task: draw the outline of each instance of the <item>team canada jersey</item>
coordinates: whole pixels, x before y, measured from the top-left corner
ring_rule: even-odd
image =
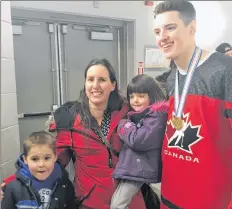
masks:
[[[184,127],[181,131],[177,131],[172,125],[171,120],[174,107],[174,103],[175,69],[173,69],[167,80],[167,87],[170,97],[169,96],[170,107],[165,137],[164,139],[162,153],[163,166],[162,183],[162,198],[163,202],[168,208],[199,209],[226,209],[230,203],[232,188],[232,58],[215,52],[203,63],[197,67],[192,79],[187,96],[183,112]],[[182,91],[186,75],[179,75],[179,93],[183,92]]]

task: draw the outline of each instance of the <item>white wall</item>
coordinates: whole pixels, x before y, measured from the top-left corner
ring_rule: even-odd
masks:
[[[216,43],[215,45],[216,45],[215,47],[219,44],[223,42],[227,42],[231,44],[232,46],[232,1],[223,1],[221,2],[220,3],[220,4],[222,8],[222,10],[226,20],[226,26],[225,30],[222,35]],[[217,25],[215,25],[215,28],[217,28]]]
[[[17,107],[16,87],[15,74],[14,54],[13,45],[13,38],[11,20],[11,12],[10,1],[1,1],[1,49],[1,128],[0,151],[0,182],[2,182],[1,178],[4,178],[15,172],[14,164],[19,154],[20,149],[19,140],[18,114]]]
[[[232,18],[232,2],[230,1],[221,1],[223,2],[215,1],[194,1],[192,2],[195,7],[197,15],[197,27],[196,42],[202,47],[206,49],[210,49],[210,50],[214,49],[220,44],[223,42],[228,42],[232,45],[232,26],[231,22]]]
[[[135,65],[139,61],[144,61],[144,45],[148,45],[155,44],[155,38],[153,32],[153,17],[152,19],[153,7],[145,6],[143,1],[100,1],[99,8],[93,8],[93,1],[31,1],[12,1],[12,6],[15,7],[54,11],[69,13],[81,14],[85,15],[94,16],[108,17],[118,19],[123,19],[136,20],[136,31],[135,38],[136,44],[135,46],[136,50],[135,55],[136,61]]]

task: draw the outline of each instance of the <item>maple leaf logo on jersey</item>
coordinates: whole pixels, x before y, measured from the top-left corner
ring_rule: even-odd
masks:
[[[183,116],[184,122],[184,126],[182,130],[176,130],[172,124],[171,119],[166,123],[172,127],[168,127],[171,128],[172,128],[174,133],[173,134],[170,138],[167,136],[167,132],[166,134],[168,141],[168,147],[171,148],[178,148],[189,153],[193,154],[191,148],[193,145],[200,141],[203,137],[199,135],[200,129],[201,129],[201,125],[193,126],[191,122],[190,120],[189,122],[189,113],[188,113]]]

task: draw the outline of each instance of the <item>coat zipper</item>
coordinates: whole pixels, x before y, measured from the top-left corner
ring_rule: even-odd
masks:
[[[28,188],[30,192],[33,196],[38,206],[39,206],[39,204],[40,200],[39,202],[34,192],[32,191],[31,186],[31,182],[29,179],[29,183],[27,183]]]
[[[52,199],[53,195],[55,192],[55,191],[57,188],[58,183],[56,181],[56,183],[52,191],[49,202],[47,205],[46,209],[49,209]]]
[[[108,164],[110,168],[113,168],[112,155],[110,150],[107,146],[108,156]]]

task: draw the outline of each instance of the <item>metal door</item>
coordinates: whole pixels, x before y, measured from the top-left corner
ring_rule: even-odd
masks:
[[[47,20],[39,21],[41,18],[34,18],[24,17],[25,11],[18,16],[12,17],[14,40],[14,47],[16,75],[17,97],[19,119],[20,143],[22,148],[22,143],[29,134],[34,131],[44,130],[48,116],[54,109],[54,107],[58,107],[65,102],[75,100],[79,97],[79,93],[84,85],[84,71],[88,63],[95,58],[105,58],[109,60],[115,69],[119,83],[126,87],[126,68],[124,63],[125,51],[122,50],[124,44],[122,43],[123,29],[121,26],[117,27],[96,25],[88,26],[75,25],[75,23],[62,23],[52,20]],[[113,40],[89,40],[89,34],[92,31],[103,31],[107,31],[113,35]],[[67,168],[70,174],[70,179],[73,179],[73,167],[71,162]],[[37,21],[30,21],[35,19]]]
[[[19,115],[19,125],[20,137],[21,143],[31,132],[35,131],[44,130],[46,120],[47,120],[53,105],[59,104],[59,88],[56,87],[60,84],[57,78],[58,73],[57,68],[56,56],[57,56],[55,44],[56,40],[54,25],[50,24],[43,22],[36,22],[13,19],[14,48],[15,64],[16,78],[18,111]]]
[[[117,77],[120,81],[120,42],[119,29],[105,26],[83,26],[72,24],[66,25],[59,25],[58,29],[60,38],[58,38],[60,41],[60,50],[61,54],[62,66],[60,66],[61,72],[61,100],[62,102],[77,100],[80,91],[84,85],[84,73],[85,69],[90,61],[95,58],[105,58],[109,60],[113,66],[116,71]],[[113,40],[90,40],[90,32],[94,30],[95,31],[102,31],[112,33],[113,37]]]
[[[13,17],[14,49],[15,57],[16,79],[19,119],[20,138],[22,142],[31,132],[44,129],[46,121],[54,106],[59,106],[65,102],[75,100],[79,97],[79,93],[84,85],[84,71],[88,63],[95,58],[106,58],[111,62],[116,71],[119,82],[124,79],[124,76],[120,77],[120,71],[122,64],[122,59],[120,39],[122,32],[122,28],[91,26],[81,26],[69,23],[65,24],[54,23],[48,23],[44,21],[31,21]],[[94,31],[106,30],[113,35],[113,40],[89,40],[89,32]]]

